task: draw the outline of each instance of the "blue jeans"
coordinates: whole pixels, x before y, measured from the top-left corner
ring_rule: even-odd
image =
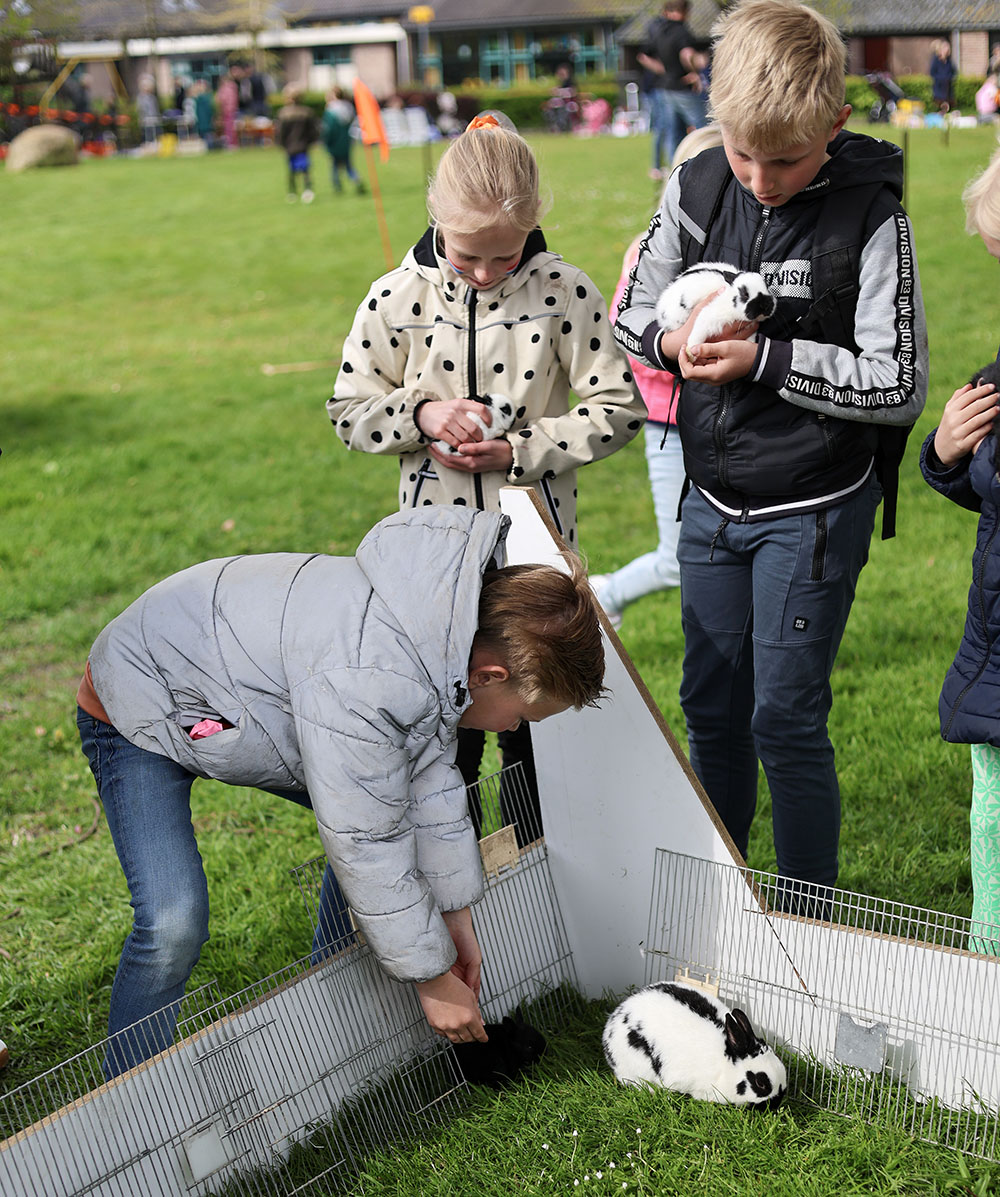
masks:
[[[659,590],[677,587],[680,581],[677,548],[679,532],[678,509],[685,473],[679,434],[675,427],[669,428],[664,439],[664,425],[647,423],[644,430],[646,458],[659,539],[656,549],[638,557],[608,576],[600,591],[600,600],[605,610],[617,613],[639,598]]]
[[[684,500],[679,550],[685,653],[680,700],[687,724],[690,763],[741,854],[745,857],[757,797],[758,761],[762,764],[771,791],[774,846],[780,875],[828,886],[837,878],[840,817],[840,794],[827,722],[832,700],[830,676],[868,550],[881,490],[874,477],[847,501],[827,510],[743,524],[723,521],[694,487]]]
[[[704,97],[688,90],[671,90],[653,87],[650,91],[650,121],[652,133],[652,166],[658,170],[670,166],[678,146],[689,130],[703,127],[707,122],[707,112]]]
[[[125,943],[112,987],[109,1020],[109,1044],[103,1067],[108,1080],[170,1046],[186,984],[209,937],[209,907],[207,883],[191,820],[190,791],[196,776],[166,757],[135,746],[110,725],[95,719],[79,708],[77,719],[83,749],[95,778],[111,836],[129,887],[134,923]],[[319,925],[313,945],[314,958],[321,958],[334,941],[352,934],[334,872],[327,865],[322,888]],[[276,792],[279,796],[309,807],[306,792]]]

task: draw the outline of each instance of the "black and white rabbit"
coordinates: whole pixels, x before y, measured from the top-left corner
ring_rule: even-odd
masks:
[[[454,1044],[452,1048],[456,1056],[460,1071],[468,1083],[488,1086],[498,1089],[516,1080],[520,1074],[539,1060],[546,1049],[547,1043],[542,1033],[526,1022],[519,1008],[511,1015],[505,1016],[502,1023],[484,1023],[489,1041],[484,1043],[478,1041]]]
[[[700,302],[722,289],[700,312],[687,339],[690,345],[699,345],[716,337],[728,326],[737,322],[751,323],[769,318],[776,311],[776,302],[761,274],[753,272],[744,272],[724,263],[700,263],[682,272],[661,294],[656,306],[657,320],[663,330],[674,331],[683,325]]]
[[[516,410],[512,402],[503,395],[488,393],[474,398],[491,411],[491,421],[488,425],[477,413],[469,411],[469,418],[479,427],[483,434],[483,440],[489,440],[498,438],[511,428],[516,415]],[[442,453],[448,455],[456,455],[459,451],[444,440],[437,440],[431,443]]]
[[[603,1035],[604,1054],[617,1079],[627,1085],[652,1084],[712,1102],[776,1107],[786,1091],[787,1078],[784,1064],[767,1044],[758,1038],[743,1010],[730,1010],[723,1002],[696,988],[679,983],[659,983],[644,988],[621,1002],[608,1018]]]

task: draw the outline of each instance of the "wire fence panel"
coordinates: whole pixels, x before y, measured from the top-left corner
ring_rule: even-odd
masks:
[[[827,887],[793,883],[780,877],[657,849],[646,948],[646,982],[681,979],[708,985],[730,1005],[744,1009],[786,1060],[791,1096],[836,1112],[858,1112],[901,1125],[917,1137],[988,1159],[1000,1159],[1000,1067],[1000,929],[959,917]]]
[[[104,1079],[110,1043],[104,1040],[0,1099],[0,1127],[10,1136],[0,1143],[0,1192],[21,1197],[173,1197],[183,1194],[229,1197],[339,1193],[349,1186],[361,1162],[378,1148],[411,1141],[454,1117],[467,1101],[468,1091],[449,1046],[430,1031],[411,985],[394,982],[383,973],[344,907],[325,909],[322,899],[325,862],[321,857],[292,871],[312,924],[319,927],[312,954],[235,995],[221,997],[212,985],[188,995],[180,1012],[174,1044],[109,1082]],[[516,766],[470,788],[470,806],[485,836],[486,894],[473,913],[486,960],[481,1004],[486,1021],[499,1021],[518,1006],[528,1007],[532,1023],[554,1031],[575,999],[572,960],[551,880],[536,807]],[[170,1012],[162,1012],[129,1029],[130,1044],[162,1043]]]

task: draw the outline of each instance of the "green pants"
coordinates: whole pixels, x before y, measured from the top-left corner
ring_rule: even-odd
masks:
[[[973,784],[970,823],[971,868],[973,887],[972,931],[968,945],[970,950],[1000,956],[1000,749],[989,745],[971,745]]]

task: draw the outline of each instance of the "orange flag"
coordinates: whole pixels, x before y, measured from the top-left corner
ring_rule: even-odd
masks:
[[[354,80],[353,95],[364,146],[381,145],[381,159],[387,162],[389,155],[389,144],[378,103],[370,89],[358,78]]]

